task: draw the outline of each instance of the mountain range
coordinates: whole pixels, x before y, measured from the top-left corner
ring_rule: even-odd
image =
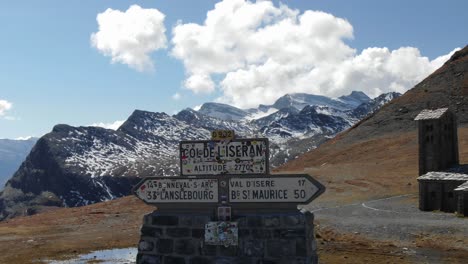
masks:
[[[239,137],[268,137],[270,141],[270,163],[274,168],[317,146],[342,131],[349,128],[357,122],[400,94],[396,93],[385,94],[373,99],[361,92],[352,92],[352,94],[334,99],[323,96],[304,94],[288,94],[280,98],[272,105],[261,105],[255,109],[240,109],[229,105],[217,103],[205,103],[198,111],[186,109],[172,116],[166,114],[137,110],[115,131],[98,127],[74,127],[64,124],[56,125],[50,132],[39,139],[27,157],[0,194],[0,220],[22,214],[31,214],[41,210],[46,206],[61,206],[74,207],[109,200],[129,194],[132,186],[142,177],[153,175],[173,176],[178,174],[178,141],[209,139],[212,130],[221,129],[233,129]]]

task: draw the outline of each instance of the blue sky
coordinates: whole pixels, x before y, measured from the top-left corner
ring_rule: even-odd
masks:
[[[208,101],[219,101],[246,108],[261,103],[271,103],[274,99],[287,92],[305,92],[336,96],[355,90],[363,90],[372,97],[381,92],[407,90],[442,63],[436,58],[445,59],[455,48],[467,45],[468,1],[365,1],[299,0],[263,5],[252,2],[237,2],[235,6],[244,8],[244,13],[235,13],[229,18],[231,3],[214,6],[219,1],[91,1],[17,1],[0,1],[0,58],[0,138],[13,138],[29,136],[40,136],[50,131],[55,124],[86,125],[124,120],[136,109],[172,114],[187,107],[194,107]],[[165,16],[161,24],[166,32],[152,31],[152,37],[126,50],[125,39],[120,42],[117,52],[125,51],[124,55],[134,55],[141,45],[153,44],[156,39],[166,38],[164,45],[144,53],[154,66],[141,69],[122,60],[112,63],[112,56],[106,55],[104,50],[92,44],[91,34],[101,32],[96,17],[108,9],[123,14],[134,4],[140,7],[136,12],[148,9],[156,9]],[[216,19],[213,27],[204,24],[210,9]],[[253,23],[237,31],[236,24],[261,19],[261,24]],[[148,17],[136,15],[144,23],[157,20],[151,12]],[[115,39],[103,37],[99,42],[113,46]],[[193,47],[193,41],[206,41],[203,47]],[[229,48],[218,52],[216,47],[222,47],[227,41]],[[316,78],[332,73],[333,79]],[[188,23],[199,26],[196,34]],[[112,26],[116,21],[106,17],[106,21]],[[297,21],[285,27],[284,21]],[[379,61],[386,65],[372,68]],[[246,35],[235,36],[246,29]],[[246,11],[258,9],[260,14]],[[254,95],[244,98],[246,91]],[[305,14],[307,10],[322,11]],[[213,46],[213,53],[205,48]],[[132,23],[130,18],[121,23]],[[265,30],[268,26],[274,30]]]

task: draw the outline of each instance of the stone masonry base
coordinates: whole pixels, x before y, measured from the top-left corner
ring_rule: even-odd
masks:
[[[138,248],[137,264],[235,264],[314,264],[318,263],[313,223],[314,215],[310,213],[303,214],[299,212],[286,213],[250,214],[234,215],[232,221],[238,222],[239,234],[239,246],[204,245],[204,228],[206,223],[217,220],[212,215],[172,213],[166,214],[156,211],[144,216],[144,221],[141,231],[141,237]]]

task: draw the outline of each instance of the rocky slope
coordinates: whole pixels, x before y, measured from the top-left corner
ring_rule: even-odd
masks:
[[[169,176],[178,174],[178,141],[208,139],[211,131],[217,129],[234,129],[239,137],[269,137],[271,141],[271,165],[277,166],[315,147],[341,131],[348,128],[360,119],[352,111],[361,107],[372,112],[373,107],[363,107],[367,104],[381,105],[392,98],[388,96],[380,97],[373,100],[359,93],[354,93],[349,96],[335,99],[299,94],[295,94],[278,99],[289,98],[289,106],[260,119],[247,119],[247,114],[240,118],[239,114],[242,110],[246,113],[261,112],[261,109],[239,110],[232,106],[211,103],[201,108],[209,111],[197,111],[186,109],[173,116],[162,113],[155,113],[136,110],[117,131],[96,127],[74,127],[66,125],[56,125],[51,132],[42,137],[37,143],[19,169],[7,183],[4,191],[0,195],[0,219],[26,213],[30,214],[42,210],[44,206],[80,206],[128,195],[132,186],[142,177],[153,175],[162,175]],[[318,102],[317,98],[326,105],[306,105],[301,109],[303,102]],[[269,112],[274,106],[263,106]],[[358,100],[364,101],[361,105],[356,107]],[[220,119],[220,113],[227,114]]]

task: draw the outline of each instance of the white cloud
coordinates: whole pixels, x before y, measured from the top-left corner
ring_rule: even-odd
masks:
[[[152,52],[166,47],[167,40],[165,34],[166,29],[164,25],[164,21],[165,15],[156,9],[144,9],[137,5],[132,5],[124,12],[108,8],[105,12],[97,14],[98,32],[92,33],[91,38],[91,44],[104,55],[111,57],[113,63],[121,63],[126,64],[139,71],[150,71],[154,69],[154,65],[150,56]]]
[[[194,108],[193,106],[193,110],[198,111],[201,109],[202,105],[202,104],[198,105],[197,104]]]
[[[7,101],[8,100],[0,100],[0,116],[4,116],[7,111],[11,109],[13,105],[12,103]]]
[[[185,87],[191,90],[196,93],[206,93],[213,92],[215,89],[215,85],[209,75],[205,74],[194,74],[189,77],[185,82]]]
[[[171,97],[175,100],[177,100],[181,99],[181,97],[180,93],[176,93]]]
[[[431,62],[432,67],[437,69],[438,68],[442,66],[445,62],[449,60],[452,55],[457,51],[461,49],[462,48],[456,48],[449,53],[445,55],[440,56],[433,60]]]
[[[205,92],[213,92],[218,86],[222,94],[216,101],[231,104],[243,108],[256,107],[259,103],[270,104],[286,93],[302,92],[325,95],[334,97],[349,93],[353,90],[361,90],[371,96],[376,96],[383,92],[397,91],[403,93],[443,64],[451,53],[432,60],[422,56],[417,48],[403,47],[392,51],[387,48],[368,48],[359,53],[344,41],[353,38],[353,26],[347,21],[324,12],[308,10],[301,13],[282,4],[275,6],[272,2],[266,1],[225,0],[215,5],[214,9],[209,11],[203,24],[185,23],[180,22],[173,28],[172,55],[183,62],[188,75],[184,86],[196,93]],[[222,77],[218,84],[213,81],[214,75]]]
[[[90,125],[92,126],[102,127],[108,129],[116,130],[126,121],[124,120],[117,120],[117,121],[110,123],[102,123],[104,122],[94,123]]]
[[[35,137],[33,136],[28,136],[24,137],[18,137],[14,139],[16,140],[29,140]]]

